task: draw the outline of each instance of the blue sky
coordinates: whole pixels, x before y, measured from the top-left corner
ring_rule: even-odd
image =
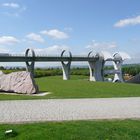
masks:
[[[116,52],[120,52],[124,58],[132,58],[125,61],[130,62],[139,62],[140,48],[140,1],[138,0],[0,0],[0,52],[17,53],[23,53],[28,48],[34,48],[37,53],[53,55],[56,54],[58,55],[63,49],[70,50],[73,54],[82,55],[80,54],[86,55],[91,49],[95,52],[102,52],[105,56],[109,56]]]

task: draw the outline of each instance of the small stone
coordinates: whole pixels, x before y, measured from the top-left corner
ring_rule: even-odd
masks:
[[[6,130],[5,133],[5,135],[7,135],[13,132],[13,130]]]

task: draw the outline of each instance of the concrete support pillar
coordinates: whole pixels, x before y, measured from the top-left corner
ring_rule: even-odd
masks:
[[[63,80],[69,80],[70,78],[70,73],[71,59],[72,55],[70,51],[69,54],[70,58],[67,62],[66,64],[64,61],[61,61],[63,74]],[[62,58],[64,53],[65,52],[67,51],[65,51],[66,50],[62,51],[61,56]]]
[[[89,80],[92,81],[96,81],[94,72],[95,62],[93,62],[89,61],[88,64],[89,62],[89,67],[90,75]]]
[[[101,54],[98,53],[98,55],[97,53],[95,57],[97,58],[98,56],[98,58],[95,64],[94,73],[96,81],[104,81],[103,70],[104,62],[104,58],[103,54],[99,53]]]
[[[35,57],[35,53],[33,49],[27,49],[25,53],[26,62],[25,60],[26,66],[26,71],[31,72],[34,77],[34,72],[35,60],[34,62]],[[29,51],[31,51],[31,56],[29,56]]]
[[[70,78],[70,65],[71,65],[68,61],[68,64],[64,64],[62,61],[62,66],[63,76],[63,80],[69,80]]]
[[[121,69],[123,61],[121,56],[117,53],[113,55],[114,59],[113,63],[114,67],[114,69],[118,72],[116,73],[115,73],[113,82],[123,82],[123,80],[122,69]]]
[[[102,54],[97,53],[94,57],[93,55],[93,60],[90,60],[89,63],[90,76],[89,80],[92,81],[103,81],[104,77],[103,79],[103,70],[104,62],[104,58]],[[88,55],[89,58],[90,56],[92,52],[91,51]]]

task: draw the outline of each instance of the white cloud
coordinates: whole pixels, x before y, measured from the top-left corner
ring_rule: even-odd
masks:
[[[27,38],[34,41],[42,43],[46,42],[45,41],[39,34],[33,33],[29,33],[31,34],[26,35]]]
[[[113,56],[110,52],[106,51],[101,51],[101,52],[103,55],[105,60],[109,58],[113,58]]]
[[[65,33],[56,29],[51,29],[53,30],[44,30],[39,33],[46,35],[47,35],[55,39],[67,39],[69,36]]]
[[[85,47],[88,49],[92,50],[96,52],[101,52],[104,56],[104,58],[105,60],[109,58],[113,58],[113,55],[117,47],[117,44],[114,42],[96,42],[94,39],[91,44]],[[125,52],[119,51],[118,53],[120,54],[123,60],[130,59],[131,59],[130,55],[129,54]]]
[[[40,54],[51,55],[60,55],[63,50],[69,50],[69,47],[64,45],[55,45],[45,48],[40,49],[38,48],[34,49],[36,54]]]
[[[16,38],[12,36],[1,36],[0,39],[0,45],[13,45],[19,43],[20,41]]]
[[[17,4],[19,3],[14,3],[10,2],[12,3],[4,3],[0,5],[3,7],[4,7],[3,12],[4,15],[12,17],[18,17],[28,8],[25,6]]]
[[[118,52],[124,61],[126,59],[131,59],[131,57],[128,53],[124,52]]]
[[[101,50],[112,49],[117,47],[117,44],[114,42],[97,42],[94,40],[91,42],[92,43],[85,47],[88,49],[94,49],[98,51]]]
[[[3,3],[2,6],[12,8],[20,8],[20,5],[16,3]]]
[[[124,60],[130,60],[131,58],[131,57],[128,53],[124,52],[120,52],[122,51],[118,52],[117,52],[122,58]],[[113,53],[112,53],[108,51],[101,51],[101,52],[104,56],[104,58],[105,60],[109,58],[113,58]],[[114,54],[115,54],[115,53],[114,52]]]
[[[140,15],[132,18],[123,19],[114,24],[115,27],[124,27],[130,25],[135,25],[140,24]]]
[[[0,48],[0,53],[9,53],[9,50],[4,48]]]

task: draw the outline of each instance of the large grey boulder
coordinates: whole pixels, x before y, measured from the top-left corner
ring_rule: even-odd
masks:
[[[4,73],[0,72],[0,91],[13,92],[17,93],[30,94],[34,94],[38,92],[38,88],[37,85],[36,85],[32,75],[30,72],[22,71],[18,72],[13,72],[9,74],[2,74]]]

